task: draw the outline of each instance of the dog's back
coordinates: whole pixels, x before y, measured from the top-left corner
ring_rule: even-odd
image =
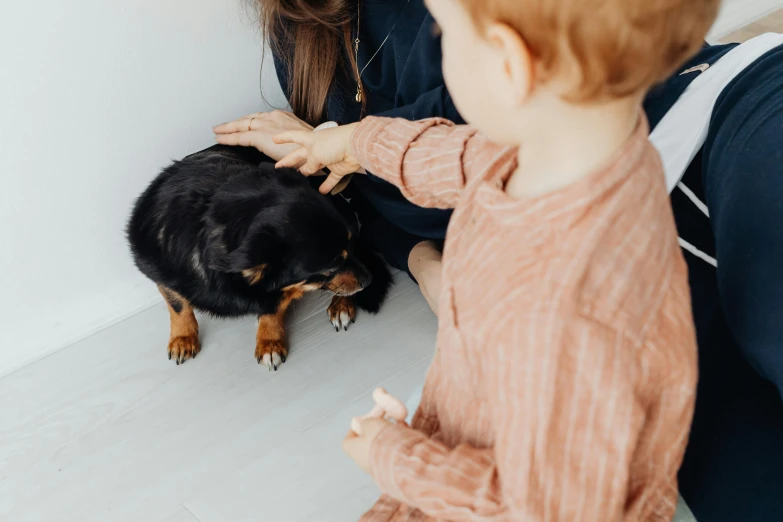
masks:
[[[136,266],[151,280],[188,298],[195,306],[220,316],[232,316],[258,312],[255,307],[259,292],[250,292],[245,281],[210,267],[208,243],[218,235],[229,235],[235,230],[245,230],[261,208],[273,212],[282,205],[293,204],[295,199],[306,199],[311,189],[303,176],[291,171],[275,171],[271,163],[263,161],[265,157],[248,149],[216,146],[173,163],[157,177],[137,200],[127,228],[127,235]],[[231,296],[231,299],[216,299],[218,295]],[[215,223],[216,216],[222,223]]]
[[[137,200],[127,228],[128,238],[136,264],[141,271],[153,281],[160,282],[172,276],[203,276],[206,271],[202,260],[197,258],[194,250],[203,249],[204,227],[203,221],[213,197],[222,186],[238,177],[253,175],[256,166],[230,151],[212,148],[190,156],[167,167],[148,187]]]

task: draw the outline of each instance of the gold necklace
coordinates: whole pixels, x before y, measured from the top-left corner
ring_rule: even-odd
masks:
[[[357,30],[355,42],[355,58],[357,71],[357,92],[355,98],[357,103],[361,103],[363,100],[363,92],[361,79],[364,72],[370,64],[379,53],[386,43],[402,17],[404,11],[410,0],[407,0],[405,4],[400,11],[397,19],[392,27],[376,51],[361,70],[358,69],[359,65],[358,54],[360,42],[360,26],[361,0],[357,1]]]

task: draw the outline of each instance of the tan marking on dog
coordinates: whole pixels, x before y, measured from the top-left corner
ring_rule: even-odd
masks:
[[[333,292],[340,294],[349,294],[357,292],[362,289],[356,277],[356,275],[351,272],[344,272],[336,275],[328,282],[325,288]]]
[[[187,359],[194,358],[200,350],[199,335],[199,328],[192,305],[182,296],[176,292],[159,284],[158,289],[165,299],[170,315],[170,337],[168,345],[169,358],[175,360],[178,365],[184,363]],[[179,306],[180,312],[176,311],[172,305],[172,300]]]
[[[252,268],[247,269],[242,272],[243,277],[246,279],[251,286],[259,283],[263,279],[265,271],[267,268],[267,264],[262,264]]]
[[[283,301],[289,300],[288,301],[285,306],[287,307],[290,302],[301,298],[308,292],[321,289],[323,285],[315,283],[306,283],[302,282],[283,288]]]
[[[272,369],[277,369],[281,363],[286,361],[287,353],[284,319],[285,314],[291,303],[301,298],[309,291],[319,289],[321,285],[304,283],[299,283],[282,289],[282,296],[275,313],[260,316],[257,331],[255,357],[259,364],[263,363]]]
[[[282,343],[285,341],[285,330],[282,314],[276,313],[277,314],[260,315],[257,332],[257,344],[263,341],[278,341]],[[258,358],[258,351],[256,355]]]
[[[355,321],[356,315],[356,307],[352,296],[334,296],[327,310],[331,324],[335,327],[336,331],[342,329],[347,331],[349,325]]]

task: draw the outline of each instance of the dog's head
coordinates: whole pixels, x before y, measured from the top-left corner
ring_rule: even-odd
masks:
[[[370,271],[356,258],[352,245],[359,228],[355,216],[338,208],[338,202],[313,190],[301,174],[288,170],[274,170],[271,165],[261,165],[255,175],[239,176],[226,183],[213,198],[205,219],[205,255],[208,267],[219,272],[233,273],[261,291],[269,291],[295,287],[305,290],[324,289],[339,295],[351,295],[368,286],[371,281]]]

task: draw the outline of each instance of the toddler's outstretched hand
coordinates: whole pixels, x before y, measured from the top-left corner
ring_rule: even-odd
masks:
[[[298,149],[277,162],[276,167],[288,167],[297,169],[303,174],[308,176],[317,173],[323,168],[329,168],[330,174],[319,189],[321,193],[327,194],[336,186],[344,176],[359,171],[361,167],[351,151],[350,143],[352,134],[358,123],[321,130],[317,132],[297,131],[285,132],[274,137],[273,141],[278,144],[285,144],[289,143],[301,145]]]

